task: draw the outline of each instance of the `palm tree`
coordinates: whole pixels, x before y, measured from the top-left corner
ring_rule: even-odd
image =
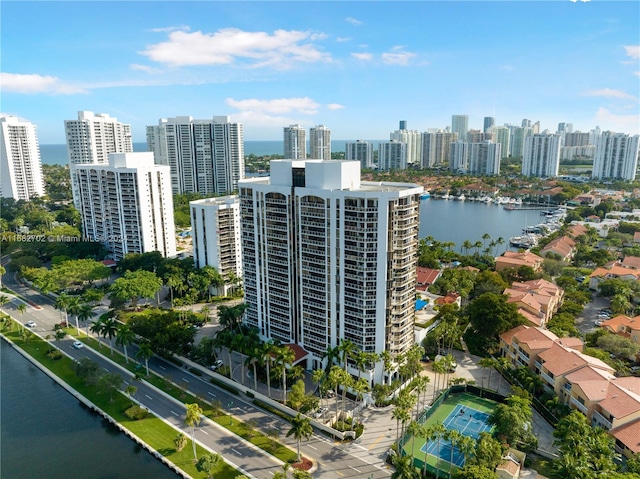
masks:
[[[416,421],[411,421],[407,427],[407,431],[412,437],[410,454],[412,459],[413,464],[414,452],[415,440],[416,436],[420,434],[422,430],[422,426]]]
[[[503,245],[505,242],[504,238],[499,236],[495,242],[496,246],[496,250],[495,255],[496,257],[498,254],[498,252],[499,246]]]
[[[496,360],[494,358],[490,357],[486,357],[481,359],[478,363],[479,366],[484,369],[487,368],[489,369],[488,381],[487,388],[490,389],[491,381],[490,383],[491,377],[491,373],[493,368],[496,364]],[[484,378],[483,376],[482,388],[484,389]]]
[[[144,360],[146,368],[146,375],[149,376],[148,360],[153,356],[153,352],[148,342],[144,342],[139,345],[138,353],[137,351],[136,355],[136,359]]]
[[[0,295],[0,307],[2,307],[9,303],[11,301],[10,298],[5,295]]]
[[[20,303],[17,307],[17,309],[19,312],[21,316],[22,321],[23,320],[23,316],[27,309],[25,304],[24,303]]]
[[[65,315],[68,313],[74,316],[75,318],[77,333],[79,336],[79,325],[77,316],[81,306],[80,298],[76,296],[70,296],[66,306]]]
[[[398,441],[400,438],[400,430],[399,426],[401,421],[403,424],[403,430],[404,428],[404,423],[410,419],[410,414],[406,408],[396,406],[392,413],[392,419],[396,419],[397,431],[397,436],[396,440]]]
[[[453,457],[454,449],[458,444],[462,435],[459,431],[454,429],[455,430],[446,430],[446,431],[443,437],[451,443],[450,450],[450,457],[449,478],[451,479],[452,475],[453,465]]]
[[[335,399],[336,417],[336,421],[339,417],[338,404],[338,386],[346,381],[346,377],[350,377],[343,369],[336,365],[333,365],[327,377],[330,386],[334,391]]]
[[[414,466],[412,458],[409,456],[396,455],[393,461],[395,470],[390,477],[393,479],[419,479],[420,475],[416,470]]]
[[[342,363],[345,371],[347,371],[348,364],[348,360],[353,356],[356,350],[356,344],[352,341],[348,339],[343,339],[340,343],[338,347],[342,357]]]
[[[186,408],[186,414],[184,422],[184,425],[190,428],[191,432],[194,457],[194,461],[197,461],[196,447],[195,438],[195,428],[200,424],[203,411],[197,402],[192,404],[185,404]]]
[[[426,393],[430,379],[428,376],[419,376],[416,380],[416,385],[415,389],[417,393],[418,401],[416,401],[416,412],[415,417],[417,421],[421,408],[424,404],[424,396],[422,403],[419,399],[420,397],[420,393],[424,393],[426,396]]]
[[[116,334],[116,344],[123,347],[126,362],[128,363],[128,354],[127,347],[135,342],[136,335],[128,324],[120,323],[117,327],[115,334]]]
[[[321,385],[325,378],[325,371],[321,369],[315,369],[312,373],[312,381],[316,384],[317,384],[320,400],[322,400],[322,393],[323,391]]]
[[[391,354],[388,350],[384,350],[380,355],[381,358],[383,362],[384,371],[388,373],[388,384],[391,384],[391,371],[393,368],[393,358]]]
[[[313,429],[310,422],[309,418],[305,417],[298,413],[295,418],[291,419],[292,428],[287,432],[286,436],[288,437],[293,436],[297,441],[297,462],[301,462],[300,446],[302,438],[308,439],[313,433]]]
[[[98,336],[98,340],[99,348],[101,345],[100,336],[102,332],[103,324],[103,320],[104,319],[100,318],[99,319],[93,322],[89,328],[91,332]]]
[[[475,439],[471,438],[472,437],[462,435],[457,442],[457,446],[464,458],[464,464],[467,464],[468,461],[472,456],[475,452],[477,443]]]
[[[326,358],[327,362],[326,366],[323,368],[328,375],[331,369],[336,362],[337,359],[340,358],[340,350],[337,345],[335,348],[330,345],[326,347],[328,348],[322,356],[322,360]]]
[[[484,233],[481,237],[483,241],[483,249],[486,249],[486,241],[490,239],[491,237],[488,233]]]
[[[131,402],[132,406],[134,405],[133,400],[132,402],[131,396],[136,394],[137,391],[137,387],[131,384],[129,384],[125,389],[125,393]]]
[[[89,320],[93,318],[93,307],[89,304],[84,303],[80,306],[78,310],[74,312],[78,334],[79,336],[79,326],[78,321],[85,321],[88,329]],[[88,337],[88,330],[87,335]]]
[[[203,322],[208,323],[209,319],[209,314],[211,310],[211,309],[208,305],[204,305],[203,307],[202,305],[200,312],[204,315],[205,321]]]
[[[111,318],[106,318],[102,323],[102,327],[100,333],[104,337],[108,339],[110,348],[110,354],[113,355],[113,347],[112,340],[116,335],[118,328],[118,323],[115,319]]]
[[[429,431],[428,440],[435,440],[437,444],[437,450],[438,454],[436,458],[436,470],[437,472],[436,477],[439,477],[439,470],[440,461],[441,441],[446,433],[447,429],[445,427],[442,423],[436,423],[429,428],[428,433]]]
[[[68,320],[67,315],[67,311],[70,301],[72,297],[66,293],[61,293],[56,299],[54,305],[55,309],[64,311],[65,317],[65,324]]]
[[[468,240],[464,240],[464,241],[462,244],[462,248],[465,252],[465,255],[468,255],[468,251],[472,248],[473,248],[473,244]]]
[[[268,341],[263,344],[261,352],[261,361],[266,367],[266,371],[268,391],[268,397],[271,398],[270,387],[270,366],[273,359],[273,355],[275,351],[276,346],[272,341]]]
[[[282,375],[283,395],[284,405],[287,401],[287,395],[286,376],[287,366],[290,366],[295,360],[295,353],[292,349],[287,346],[284,346],[277,349],[276,352],[275,362]]]

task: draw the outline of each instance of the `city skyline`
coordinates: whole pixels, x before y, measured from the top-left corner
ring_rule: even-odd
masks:
[[[542,2],[251,2],[121,2],[115,8],[108,2],[4,2],[2,20],[2,112],[28,120],[37,126],[40,144],[64,143],[64,121],[81,109],[104,112],[131,126],[134,142],[145,142],[145,127],[161,118],[185,115],[202,118],[224,115],[245,126],[245,140],[282,140],[282,128],[299,122],[306,129],[323,123],[336,139],[385,138],[405,119],[410,130],[450,127],[452,115],[469,115],[469,129],[483,129],[484,117],[494,117],[496,125],[517,124],[525,117],[554,132],[561,122],[573,123],[575,132],[596,128],[631,134],[640,132],[639,98],[640,13],[635,2],[572,2],[567,0]]]

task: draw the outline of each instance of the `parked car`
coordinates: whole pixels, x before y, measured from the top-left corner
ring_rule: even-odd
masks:
[[[451,373],[456,371],[457,367],[457,363],[454,359],[450,364],[449,372]],[[434,359],[434,360],[436,363],[445,359],[445,356],[441,355],[437,355]]]
[[[85,346],[84,345],[82,342],[78,341],[74,341],[72,345],[75,349],[81,349]]]
[[[210,366],[210,369],[215,370],[216,370],[223,366],[223,364],[224,364],[222,360],[218,359]]]
[[[31,320],[26,323],[25,324],[26,327],[32,328],[36,326],[36,323],[35,322]]]
[[[313,413],[313,417],[317,419],[322,417],[328,410],[329,409],[325,407],[321,407]]]

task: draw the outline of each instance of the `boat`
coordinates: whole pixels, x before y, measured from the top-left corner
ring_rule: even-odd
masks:
[[[454,198],[457,200],[463,201],[465,200],[465,196],[466,195],[462,194],[459,196]]]
[[[420,199],[427,199],[431,197],[430,193],[428,191],[423,193],[422,193],[420,197]]]
[[[448,193],[444,195],[443,194],[442,199],[448,200],[453,198],[453,196],[448,194]]]
[[[529,249],[537,245],[537,237],[531,234],[527,234],[522,236],[514,236],[509,239],[509,244],[514,247],[519,248],[525,249]]]

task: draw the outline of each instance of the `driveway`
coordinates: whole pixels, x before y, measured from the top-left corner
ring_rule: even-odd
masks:
[[[598,327],[594,322],[600,318],[597,317],[600,310],[610,307],[610,299],[596,296],[594,292],[593,300],[585,305],[583,312],[577,317],[575,323],[577,328],[582,335],[584,335],[597,329]]]

